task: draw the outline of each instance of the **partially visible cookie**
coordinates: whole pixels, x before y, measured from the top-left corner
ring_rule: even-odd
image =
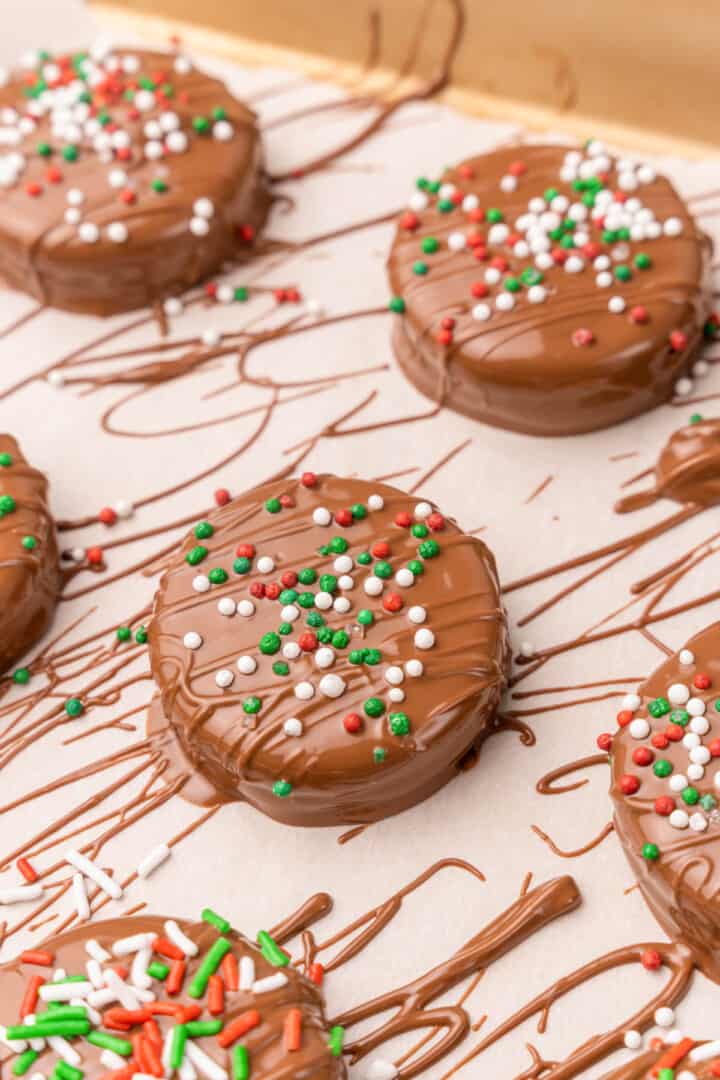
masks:
[[[668,1042],[654,1049],[650,1049],[640,1054],[636,1058],[607,1074],[602,1080],[715,1080],[720,1074],[720,1040],[697,1042],[690,1038],[682,1038],[674,1042]]]
[[[579,151],[556,145],[513,146],[478,156],[446,171],[437,183],[422,179],[400,220],[388,264],[396,321],[393,334],[394,351],[405,374],[423,394],[488,424],[536,435],[566,435],[604,428],[645,411],[670,398],[679,375],[686,373],[701,342],[711,308],[710,243],[669,181],[646,164],[614,158],[595,140]]]
[[[56,605],[60,587],[60,575],[54,523],[48,506],[46,476],[28,464],[15,439],[11,435],[0,434],[0,672],[4,671],[39,639],[48,627]]]
[[[0,274],[10,285],[51,306],[83,313],[106,315],[143,306],[182,291],[243,252],[265,218],[270,201],[262,175],[262,151],[254,113],[233,97],[222,82],[199,71],[183,56],[139,49],[95,50],[70,54],[31,53],[0,92]]]

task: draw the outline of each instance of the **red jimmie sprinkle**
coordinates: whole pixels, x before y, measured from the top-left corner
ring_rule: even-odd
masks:
[[[51,951],[38,949],[36,950],[27,950],[20,955],[20,963],[51,967],[54,963],[54,955]]]
[[[320,962],[316,962],[311,964],[308,970],[308,978],[316,985],[322,985],[325,971],[324,967]]]
[[[185,959],[185,955],[181,949],[168,939],[164,937],[157,937],[153,943],[153,951],[169,959],[178,961]]]
[[[720,738],[715,738],[711,740],[708,747],[710,751],[712,757],[720,757]]]
[[[254,1028],[260,1024],[261,1020],[259,1012],[255,1009],[246,1011],[226,1025],[220,1033],[216,1036],[218,1044],[223,1048],[227,1048]]]
[[[236,992],[239,988],[239,968],[237,958],[231,951],[223,957],[220,970],[227,990],[231,992]]]
[[[170,971],[165,981],[165,990],[168,995],[173,996],[177,994],[181,991],[185,977],[186,967],[186,963],[184,959],[177,959],[172,962]]]
[[[207,1009],[211,1016],[218,1016],[223,1014],[225,1007],[225,988],[223,980],[220,975],[214,974],[208,978],[207,993]]]
[[[285,1047],[288,1052],[292,1052],[300,1050],[302,1042],[302,1014],[300,1008],[291,1008],[287,1014],[284,1025],[284,1041]]]
[[[16,863],[16,867],[25,879],[30,883],[37,881],[38,876],[36,871],[27,859],[20,857]]]
[[[36,1012],[39,996],[39,989],[46,982],[42,976],[34,975],[29,978],[20,1008],[20,1018],[22,1019]]]

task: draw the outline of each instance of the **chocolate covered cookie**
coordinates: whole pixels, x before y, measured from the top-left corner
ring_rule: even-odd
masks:
[[[223,83],[197,70],[186,57],[142,50],[98,50],[60,55],[33,51],[0,90],[0,273],[6,282],[49,305],[77,312],[105,315],[137,308],[187,288],[244,250],[265,218],[269,201],[263,182],[261,147],[254,114],[231,95]]]
[[[54,524],[48,506],[46,477],[28,464],[14,438],[0,433],[0,674],[28,650],[47,629],[55,608],[60,588],[60,574]]]
[[[456,774],[465,756],[492,731],[494,716],[504,686],[508,653],[507,631],[493,556],[481,541],[466,534],[432,504],[381,483],[305,473],[301,479],[269,483],[226,505],[194,528],[165,573],[156,596],[149,636],[151,664],[167,719],[192,769],[210,780],[220,798],[246,800],[270,816],[295,826],[372,822],[407,808],[436,791]]]
[[[624,699],[610,747],[615,829],[639,883],[643,896],[664,930],[674,939],[682,939],[694,949],[698,965],[710,978],[720,982],[720,628],[717,622],[689,641],[688,646],[662,664],[649,679]]]
[[[201,923],[178,922],[150,916],[120,918],[74,928],[0,968],[0,1064],[7,1075],[46,1075],[61,1080],[131,1079],[138,1076],[178,1077],[182,1080],[258,1080],[281,1076],[310,1080],[335,1080],[348,1075],[342,1057],[343,1029],[327,1027],[321,989],[290,964],[288,956],[266,931],[259,934],[257,946],[231,928],[225,919],[206,909]],[[53,979],[57,971],[64,972],[59,982]]]
[[[446,172],[438,183],[420,179],[407,211],[401,216],[388,264],[396,317],[393,346],[402,371],[426,395],[468,415],[494,425],[536,435],[566,435],[606,427],[643,412],[668,399],[679,376],[690,367],[710,312],[710,243],[669,181],[648,165],[613,157],[595,140],[581,150],[539,145],[504,148],[469,160]]]
[[[714,1080],[720,1073],[720,1040],[708,1041],[696,1041],[688,1037],[684,1037],[675,1042],[669,1041],[659,1047],[645,1051],[629,1062],[607,1074],[603,1080]]]

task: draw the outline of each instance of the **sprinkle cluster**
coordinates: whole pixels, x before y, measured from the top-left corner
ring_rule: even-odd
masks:
[[[695,1066],[710,1065],[710,1072],[702,1075],[720,1075],[720,1040],[705,1042],[698,1042],[686,1036],[673,1026],[676,1020],[674,1010],[666,1006],[661,1006],[654,1012],[654,1021],[657,1026],[664,1029],[671,1029],[661,1039],[654,1035],[649,1041],[649,1050],[662,1051],[647,1075],[655,1080],[697,1080],[698,1073],[693,1070]],[[625,1033],[624,1042],[627,1049],[638,1052],[648,1048],[644,1047],[642,1034],[636,1030],[630,1030]]]
[[[276,971],[259,977],[252,953],[242,947],[242,939],[229,937],[230,923],[208,907],[202,911],[202,919],[219,933],[205,954],[174,919],[165,921],[163,935],[142,931],[114,941],[108,950],[93,938],[86,942],[85,972],[70,972],[54,967],[55,957],[50,947],[27,951],[20,956],[20,963],[48,971],[28,977],[17,1023],[0,1028],[0,1041],[14,1053],[12,1076],[25,1076],[42,1053],[51,1052],[57,1057],[51,1080],[83,1080],[83,1041],[101,1050],[100,1061],[114,1080],[179,1076],[181,1080],[231,1080],[252,1080],[252,1060],[244,1037],[263,1024],[263,1003],[288,984],[289,956],[265,930],[258,933],[257,942],[263,958]],[[303,1049],[303,1016],[300,1008],[288,1007],[283,1027],[284,1050],[289,1054]],[[198,1040],[212,1038],[225,1054],[230,1070],[208,1053]],[[341,1056],[344,1032],[339,1026],[330,1030],[329,1049],[333,1057]],[[322,983],[323,966],[314,963],[307,974],[318,985]],[[191,1001],[169,1000],[183,995]]]

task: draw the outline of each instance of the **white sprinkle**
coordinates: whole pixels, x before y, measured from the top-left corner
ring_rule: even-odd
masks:
[[[654,1014],[654,1020],[657,1025],[664,1028],[669,1028],[675,1023],[675,1013],[670,1007],[659,1007]]]
[[[267,993],[280,988],[286,985],[288,981],[287,976],[283,973],[277,973],[262,979],[254,982],[252,986],[252,992],[255,994]]]
[[[427,611],[423,606],[417,605],[412,607],[408,611],[408,617],[411,622],[417,624],[423,623],[427,617]]]
[[[708,733],[710,729],[710,725],[709,722],[705,716],[693,716],[690,722],[689,727],[690,731],[699,735],[704,735]]]
[[[224,689],[230,687],[234,680],[234,673],[229,669],[220,669],[215,676],[216,685],[220,688]]]
[[[395,581],[398,586],[403,587],[409,587],[413,585],[415,580],[414,574],[407,568],[401,568],[395,575]]]
[[[101,966],[98,960],[90,958],[86,963],[86,970],[88,978],[95,989],[101,989],[104,985],[104,979]]]
[[[345,597],[338,597],[333,602],[333,608],[337,613],[345,614],[350,610],[351,606],[350,600]]]
[[[251,600],[245,599],[237,603],[237,613],[243,617],[251,617],[255,612],[255,605]]]
[[[406,662],[404,666],[406,674],[411,677],[418,677],[422,675],[424,671],[424,664],[419,660],[413,659]]]
[[[677,792],[683,791],[688,785],[687,777],[680,773],[674,773],[669,780],[669,786],[672,791]]]
[[[693,383],[691,379],[687,377],[683,377],[678,379],[674,387],[674,392],[679,396],[687,396],[693,391]]]
[[[520,655],[526,658],[532,657],[535,652],[535,647],[532,642],[526,641],[522,641],[520,647]]]
[[[700,832],[704,832],[708,827],[708,821],[704,814],[700,812],[696,812],[691,815],[689,822],[690,827],[693,831]]]
[[[626,307],[626,303],[623,297],[618,295],[611,297],[608,303],[608,309],[611,313],[618,314],[622,313]]]
[[[666,236],[673,237],[680,235],[683,230],[683,224],[680,218],[674,217],[669,217],[663,224],[663,231]]]
[[[125,1067],[127,1063],[127,1059],[111,1050],[107,1049],[100,1054],[100,1062],[105,1069],[113,1071]],[[98,1025],[102,1022],[100,1021]]]
[[[565,272],[572,274],[581,272],[585,266],[584,260],[576,255],[572,255],[565,260],[564,267]]]
[[[315,653],[315,663],[319,668],[324,669],[332,666],[335,661],[336,655],[333,649],[328,647],[320,647]]]
[[[90,919],[90,908],[83,876],[79,873],[72,874],[72,888],[73,898],[77,915],[81,922]]]
[[[414,515],[416,519],[423,520],[430,516],[433,511],[431,504],[424,502],[419,502],[414,509]]]
[[[339,676],[335,674],[329,674],[322,677],[319,684],[319,689],[321,693],[330,698],[338,698],[345,692],[346,684],[344,680]]]
[[[300,615],[300,609],[294,604],[287,604],[281,610],[281,618],[283,622],[294,622]]]
[[[398,1075],[398,1071],[395,1065],[383,1059],[375,1059],[369,1066],[364,1075],[364,1080],[395,1080]]]
[[[218,602],[217,607],[220,614],[227,617],[231,617],[236,613],[237,605],[233,599],[228,597],[223,597]]]
[[[85,200],[85,195],[80,189],[72,188],[67,191],[66,200],[70,206],[80,206]]]
[[[628,1030],[624,1036],[624,1044],[627,1049],[634,1050],[641,1049],[643,1041],[641,1033],[636,1030]]]
[[[65,854],[65,860],[90,879],[105,893],[113,899],[120,899],[123,895],[123,891],[120,885],[88,858],[74,849],[69,849]]]
[[[0,890],[0,905],[6,905],[39,899],[45,894],[42,885],[38,884],[18,886]]]
[[[52,1050],[67,1063],[74,1067],[78,1067],[82,1062],[82,1058],[78,1052],[67,1040],[60,1036],[49,1036],[47,1041]]]
[[[194,576],[192,583],[193,590],[197,592],[204,593],[210,589],[210,582],[208,577],[202,574]]]
[[[197,955],[199,950],[197,945],[188,937],[184,933],[176,921],[172,920],[167,920],[164,927],[165,932],[170,941],[188,956],[193,957]]]
[[[491,307],[486,303],[479,303],[474,305],[471,313],[473,318],[478,321],[486,321],[491,317],[492,311]]]
[[[679,705],[683,705],[690,699],[690,689],[684,684],[681,683],[671,684],[667,692],[668,699],[672,704]]]
[[[171,851],[170,847],[165,843],[160,843],[149,852],[140,862],[137,867],[137,873],[140,878],[146,879],[161,865],[170,857]]]
[[[221,120],[214,123],[212,130],[212,134],[214,138],[220,141],[228,141],[232,139],[234,135],[234,128],[227,120]]]
[[[684,829],[688,827],[689,823],[689,816],[684,810],[676,809],[668,816],[669,823],[673,828]]]
[[[121,222],[114,222],[109,224],[106,231],[109,239],[115,243],[124,243],[128,238],[128,228]]]
[[[262,556],[257,560],[256,567],[259,573],[266,574],[272,573],[275,568],[274,560],[269,556]]]
[[[447,239],[447,243],[448,247],[451,251],[456,252],[463,250],[467,245],[467,240],[465,236],[462,232],[452,232]]]
[[[635,693],[630,693],[625,695],[622,701],[622,708],[631,711],[636,711],[640,706],[642,702],[640,696]]]
[[[614,280],[612,274],[608,271],[601,271],[596,276],[596,285],[601,288],[607,288],[612,286]]]
[[[165,142],[168,149],[174,153],[182,153],[186,151],[188,146],[188,139],[186,134],[181,131],[172,131],[167,136]]]
[[[291,660],[295,660],[300,656],[301,650],[300,646],[295,642],[288,642],[283,647],[282,651],[285,658]]]
[[[683,745],[689,750],[699,746],[701,742],[700,738],[696,733],[690,732],[686,732],[682,739]]]
[[[324,591],[319,591],[315,596],[315,606],[320,610],[329,610],[332,606],[333,602],[333,598],[331,593]]]
[[[693,1048],[690,1052],[689,1057],[692,1062],[700,1062],[712,1059],[720,1054],[720,1040],[716,1040]]]
[[[296,697],[301,700],[309,700],[313,698],[315,693],[313,685],[310,682],[302,681],[295,686],[294,692]]]
[[[90,1005],[97,1008],[102,1009],[107,1005],[117,1000],[117,996],[114,991],[105,987],[105,988],[93,991],[88,995],[87,1000]]]
[[[185,1052],[187,1056],[200,1073],[209,1080],[228,1080],[228,1073],[212,1058],[204,1051],[200,1047],[198,1043],[189,1038],[185,1044]]]
[[[253,958],[249,956],[243,956],[240,961],[239,969],[239,989],[245,991],[251,989],[255,980],[255,966]]]
[[[22,1040],[8,1040],[6,1036],[6,1027],[1,1025],[0,1026],[0,1043],[8,1048],[12,1051],[17,1053],[21,1053],[26,1050],[28,1045],[26,1041]]]
[[[368,497],[367,504],[370,510],[379,510],[383,509],[384,505],[384,500],[379,494],[373,494]]]
[[[152,979],[147,972],[147,968],[152,959],[152,946],[138,950],[131,965],[130,980],[133,986],[140,989],[150,989],[152,985]]]
[[[363,588],[365,593],[370,596],[379,596],[383,591],[384,586],[382,579],[372,574],[371,576],[367,577],[363,583]]]
[[[399,703],[405,700],[405,694],[403,690],[398,687],[393,687],[389,690],[388,695],[389,699],[394,703]]]
[[[433,647],[435,643],[435,634],[428,628],[422,628],[415,633],[414,640],[415,646],[420,649],[427,650]]]
[[[650,725],[646,719],[642,718],[637,718],[632,720],[629,726],[629,732],[632,738],[640,740],[640,739],[644,739],[650,734]]]
[[[541,303],[545,301],[547,294],[545,287],[541,285],[534,285],[529,289],[527,294],[529,302],[534,303]]]
[[[192,70],[192,63],[189,58],[181,55],[175,58],[173,66],[176,73],[182,75],[189,74]]]
[[[419,212],[423,210],[427,207],[429,201],[427,195],[421,191],[416,191],[411,196],[408,202],[408,207],[415,212]]]
[[[45,1002],[68,1002],[73,996],[83,998],[92,992],[93,988],[89,981],[78,982],[68,983],[47,983],[40,987],[39,992],[40,998]]]
[[[91,222],[83,222],[78,229],[78,235],[81,241],[88,244],[95,243],[98,241],[100,235],[98,226]]]
[[[343,575],[348,573],[354,566],[354,560],[349,555],[339,555],[334,561],[333,567],[336,573]]]
[[[146,949],[152,945],[155,939],[156,935],[151,933],[140,933],[117,940],[112,946],[112,952],[114,956],[119,958],[133,955],[142,950]]]
[[[196,650],[200,648],[203,642],[201,635],[195,631],[188,631],[183,638],[183,643],[185,647],[191,650]]]
[[[303,731],[303,726],[301,721],[296,718],[290,718],[284,722],[283,727],[285,734],[290,737],[298,737],[302,735]]]
[[[400,685],[404,680],[404,672],[399,666],[393,665],[385,669],[384,676],[386,681],[392,685]]]
[[[465,196],[462,202],[462,208],[465,212],[469,212],[479,207],[479,197],[472,193]]]
[[[208,222],[205,218],[197,217],[192,217],[189,224],[189,229],[192,234],[199,237],[206,236],[209,232],[210,227]]]
[[[496,297],[495,304],[496,308],[501,311],[509,311],[513,309],[516,301],[513,295],[509,292],[502,292]]]
[[[62,371],[56,369],[48,373],[47,380],[50,385],[57,389],[62,387],[65,383],[65,376]]]
[[[87,953],[96,961],[101,964],[105,963],[111,959],[111,954],[94,939],[90,939],[86,942],[85,946]]]
[[[323,507],[317,507],[313,512],[313,521],[316,525],[323,526],[329,525],[332,519],[332,516],[327,508]]]
[[[686,708],[691,716],[702,716],[706,711],[706,702],[702,699],[697,697],[693,697],[686,703]]]
[[[216,292],[216,298],[218,302],[225,304],[231,304],[234,300],[234,289],[228,285],[220,285]]]
[[[216,328],[207,328],[202,332],[201,339],[206,346],[212,347],[217,345],[221,340],[222,335]]]
[[[687,775],[689,780],[696,781],[702,779],[705,773],[705,769],[702,765],[696,764],[690,764],[687,769]]]
[[[499,270],[495,267],[489,267],[484,274],[484,279],[487,284],[492,285],[498,284],[502,276]]]

